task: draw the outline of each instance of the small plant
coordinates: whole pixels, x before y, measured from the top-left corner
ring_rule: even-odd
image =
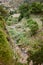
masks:
[[[30,18],[27,22],[27,26],[31,29],[32,35],[36,34],[36,33],[38,29],[38,24],[36,22],[31,19]]]
[[[6,22],[7,25],[9,26],[18,22],[17,18],[15,18],[11,16],[10,15]]]

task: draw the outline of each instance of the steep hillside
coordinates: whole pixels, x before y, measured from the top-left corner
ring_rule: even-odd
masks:
[[[30,2],[30,0],[19,0],[21,1],[17,0],[10,0],[10,2],[7,0],[3,0],[6,5],[4,6],[3,7],[1,3],[0,8],[0,65],[33,65],[31,63],[31,59],[33,64],[34,65],[39,65],[43,64],[43,3],[38,2],[34,2],[32,1],[34,1],[36,0],[31,0]],[[12,8],[11,9],[5,6],[7,5],[6,2],[9,3],[10,6],[14,8],[17,8],[17,10],[12,9],[14,10],[13,11],[11,10]],[[24,2],[28,2],[29,1],[30,3],[32,4],[26,3],[22,3]],[[19,6],[20,5],[21,3],[21,6]],[[18,9],[18,5],[19,7]],[[32,2],[33,2],[33,3],[31,3]]]

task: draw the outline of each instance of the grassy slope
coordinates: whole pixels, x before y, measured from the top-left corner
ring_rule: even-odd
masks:
[[[37,43],[39,44],[39,41],[38,40],[40,40],[40,38],[43,39],[43,31],[41,30],[42,29],[42,22],[41,21],[40,18],[42,18],[39,15],[31,15],[31,17],[29,17],[36,21],[38,24],[39,25],[39,30],[35,36],[30,37],[30,32],[29,31],[31,30],[28,28],[25,27],[25,25],[27,20],[26,19],[22,19],[22,21],[19,22],[10,26],[7,26],[7,29],[9,31],[9,34],[10,34],[11,38],[13,38],[14,41],[16,41],[18,38],[20,36],[21,39],[23,39],[17,45],[20,44],[21,46],[20,48],[22,48],[23,47],[24,48],[24,51],[28,51],[28,49],[32,49],[32,47]],[[24,37],[24,34],[26,37]],[[21,53],[20,54],[22,55]],[[24,32],[26,32],[24,33]],[[18,35],[20,35],[18,36]],[[41,30],[41,31],[40,31]],[[40,32],[39,32],[40,31]],[[29,36],[28,35],[29,35]],[[43,42],[43,41],[42,41]],[[16,43],[16,42],[15,42]],[[31,44],[30,44],[31,43]],[[24,52],[23,52],[24,53]]]

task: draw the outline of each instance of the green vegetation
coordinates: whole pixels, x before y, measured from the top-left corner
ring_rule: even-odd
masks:
[[[13,65],[12,61],[13,63],[13,52],[7,39],[7,34],[3,31],[5,31],[4,28],[5,28],[5,24],[3,23],[5,23],[2,17],[0,17],[0,63],[3,65]]]
[[[4,6],[0,5],[0,62],[2,65],[29,65],[29,64],[32,59],[33,65],[39,65],[37,64],[41,65],[43,62],[43,28],[42,30],[43,24],[43,3],[37,2],[35,2],[30,4],[26,3],[23,3],[19,8],[19,10],[15,11],[11,11],[9,12]],[[13,17],[14,12],[15,13],[20,13],[20,17],[19,18],[15,17]],[[25,61],[23,60],[27,59],[27,63],[25,64]],[[28,55],[28,58],[25,58],[25,55]],[[39,25],[41,25],[40,22],[42,23],[42,27]],[[14,47],[13,45],[13,41],[15,45]],[[7,34],[9,31],[9,35]],[[18,62],[19,61],[21,62]]]
[[[5,27],[5,23],[4,19],[0,16],[0,28],[4,29]]]
[[[33,36],[37,31],[38,29],[38,24],[34,21],[31,19],[30,18],[27,22],[27,25],[31,30]]]
[[[18,22],[18,19],[13,17],[14,16],[9,16],[6,22],[7,25],[9,26]]]
[[[32,3],[31,7],[32,11],[31,12],[36,14],[41,13],[43,12],[43,4],[39,2],[36,2]]]
[[[19,10],[21,14],[18,20],[20,21],[23,17],[29,18],[30,13],[29,9],[29,5],[26,3],[22,4],[19,8]]]
[[[0,30],[0,63],[4,64],[5,65],[12,65],[13,55],[13,53],[9,43],[6,38],[6,36],[2,30]]]
[[[30,5],[29,3],[24,3],[19,7],[19,11],[21,15],[20,16],[18,20],[20,21],[21,19],[25,17],[28,18],[29,18],[31,13],[36,14],[43,13],[43,3],[38,2],[34,2]]]
[[[6,9],[3,5],[0,5],[0,15],[4,18],[6,19],[9,15],[9,11],[7,10]]]
[[[27,58],[28,63],[28,65],[31,60],[33,61],[33,65],[37,65],[40,64],[41,65],[43,62],[43,42],[40,42],[40,40],[36,41],[38,40],[35,41],[36,43],[37,44],[33,43],[33,47],[28,51],[28,56],[29,54],[28,60]],[[41,39],[41,41],[42,41],[42,40]]]

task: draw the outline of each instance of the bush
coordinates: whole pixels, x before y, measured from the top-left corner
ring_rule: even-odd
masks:
[[[34,2],[34,4],[33,2],[31,6],[32,10],[31,12],[36,14],[37,13],[42,13],[43,9],[43,4],[39,2]]]
[[[30,18],[27,22],[27,25],[31,30],[33,36],[37,31],[38,29],[38,24],[34,21],[31,19]]]
[[[32,49],[28,51],[29,56],[27,60],[28,61],[28,65],[31,60],[33,61],[33,65],[36,65],[40,64],[41,65],[43,62],[43,43],[42,45],[39,41],[39,43],[36,43]],[[38,44],[38,45],[37,46],[37,44]]]
[[[21,14],[19,18],[21,18],[18,20],[20,20],[24,17],[29,18],[30,13],[29,8],[29,7],[28,3],[24,3],[19,7],[19,11]]]
[[[32,39],[32,41],[30,42],[30,47],[29,46],[28,55],[29,56],[27,60],[28,61],[28,65],[29,65],[29,62],[32,60],[33,61],[33,65],[41,65],[43,63],[43,30],[40,31],[39,33],[38,36],[34,37],[34,40]],[[38,37],[36,38],[36,37]],[[40,36],[40,37],[39,37]],[[34,42],[33,42],[34,41]]]

